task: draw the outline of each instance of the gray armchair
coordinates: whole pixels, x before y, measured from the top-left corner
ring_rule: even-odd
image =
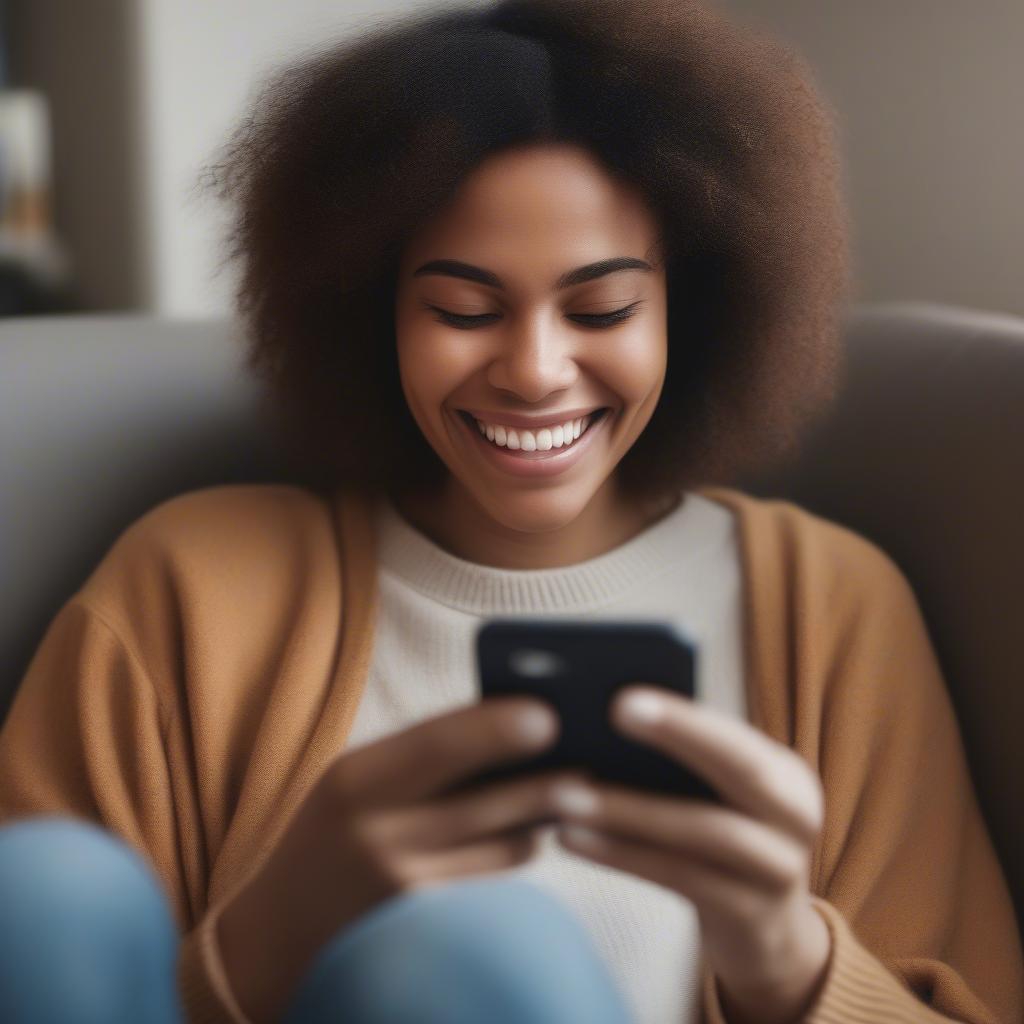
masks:
[[[1024,319],[926,304],[856,306],[844,325],[849,368],[839,402],[809,437],[798,461],[768,476],[738,484],[750,493],[786,498],[875,540],[902,567],[918,596],[956,708],[976,789],[1015,900],[1018,924],[1024,914],[1024,628]],[[0,501],[4,571],[0,583],[0,722],[50,618],[97,564],[120,531],[154,504],[181,492],[222,482],[297,481],[259,412],[257,388],[241,367],[240,349],[227,322],[171,322],[136,316],[78,316],[0,321]]]

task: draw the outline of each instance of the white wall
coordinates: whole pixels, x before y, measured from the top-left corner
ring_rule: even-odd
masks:
[[[146,89],[144,126],[149,185],[147,217],[155,237],[153,307],[169,314],[198,315],[228,309],[234,274],[215,274],[221,254],[220,232],[224,215],[212,197],[201,198],[194,187],[201,167],[208,163],[246,109],[261,77],[287,58],[409,5],[387,0],[361,2],[330,0],[141,0],[143,14],[140,23]]]
[[[257,81],[271,67],[306,48],[418,5],[389,0],[42,0],[24,0],[16,6],[15,44],[36,56],[30,69],[53,93],[55,106],[58,215],[81,266],[88,299],[96,308],[143,308],[186,317],[228,311],[232,280],[213,276],[219,257],[219,215],[215,203],[192,194],[200,169],[244,111]],[[857,297],[927,299],[1024,314],[1024,107],[1024,0],[722,0],[719,5],[792,41],[810,60],[825,93],[839,112],[853,221]],[[97,146],[97,133],[117,144]]]

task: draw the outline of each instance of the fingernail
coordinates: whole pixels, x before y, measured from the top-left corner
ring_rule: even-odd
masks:
[[[556,808],[563,813],[570,816],[590,816],[598,810],[599,801],[597,795],[589,788],[573,782],[561,782],[554,788],[553,797]]]
[[[522,710],[517,717],[517,724],[522,739],[529,744],[540,744],[550,740],[555,735],[557,728],[557,720],[553,712],[538,706],[534,706]]]
[[[622,699],[620,707],[620,712],[625,720],[641,725],[652,724],[660,720],[664,714],[664,701],[657,695],[645,691],[632,693]]]

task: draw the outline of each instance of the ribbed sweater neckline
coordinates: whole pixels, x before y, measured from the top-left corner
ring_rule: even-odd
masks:
[[[610,603],[634,586],[671,570],[686,573],[704,554],[703,531],[715,513],[714,503],[689,491],[678,505],[638,534],[609,551],[579,563],[563,567],[522,570],[500,568],[467,561],[442,548],[407,521],[388,498],[381,498],[377,505],[378,549],[379,565],[421,593],[449,607],[473,614],[486,615],[571,610],[583,611]]]

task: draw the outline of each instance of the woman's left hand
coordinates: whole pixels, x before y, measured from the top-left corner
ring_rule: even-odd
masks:
[[[823,824],[824,798],[819,777],[798,754],[742,721],[665,690],[639,684],[620,693],[612,705],[612,723],[635,741],[648,744],[708,780],[728,806],[644,792],[590,778],[586,789],[597,799],[592,811],[567,806],[562,815],[569,825],[558,832],[561,843],[583,857],[636,875],[676,891],[696,905],[707,959],[715,974],[722,1008],[731,1024],[787,1024],[799,1020],[812,1003],[825,975],[831,951],[830,930],[809,899],[810,852]],[[650,696],[661,714],[648,722],[627,715],[627,694]],[[576,824],[593,831],[589,840],[571,827]]]

